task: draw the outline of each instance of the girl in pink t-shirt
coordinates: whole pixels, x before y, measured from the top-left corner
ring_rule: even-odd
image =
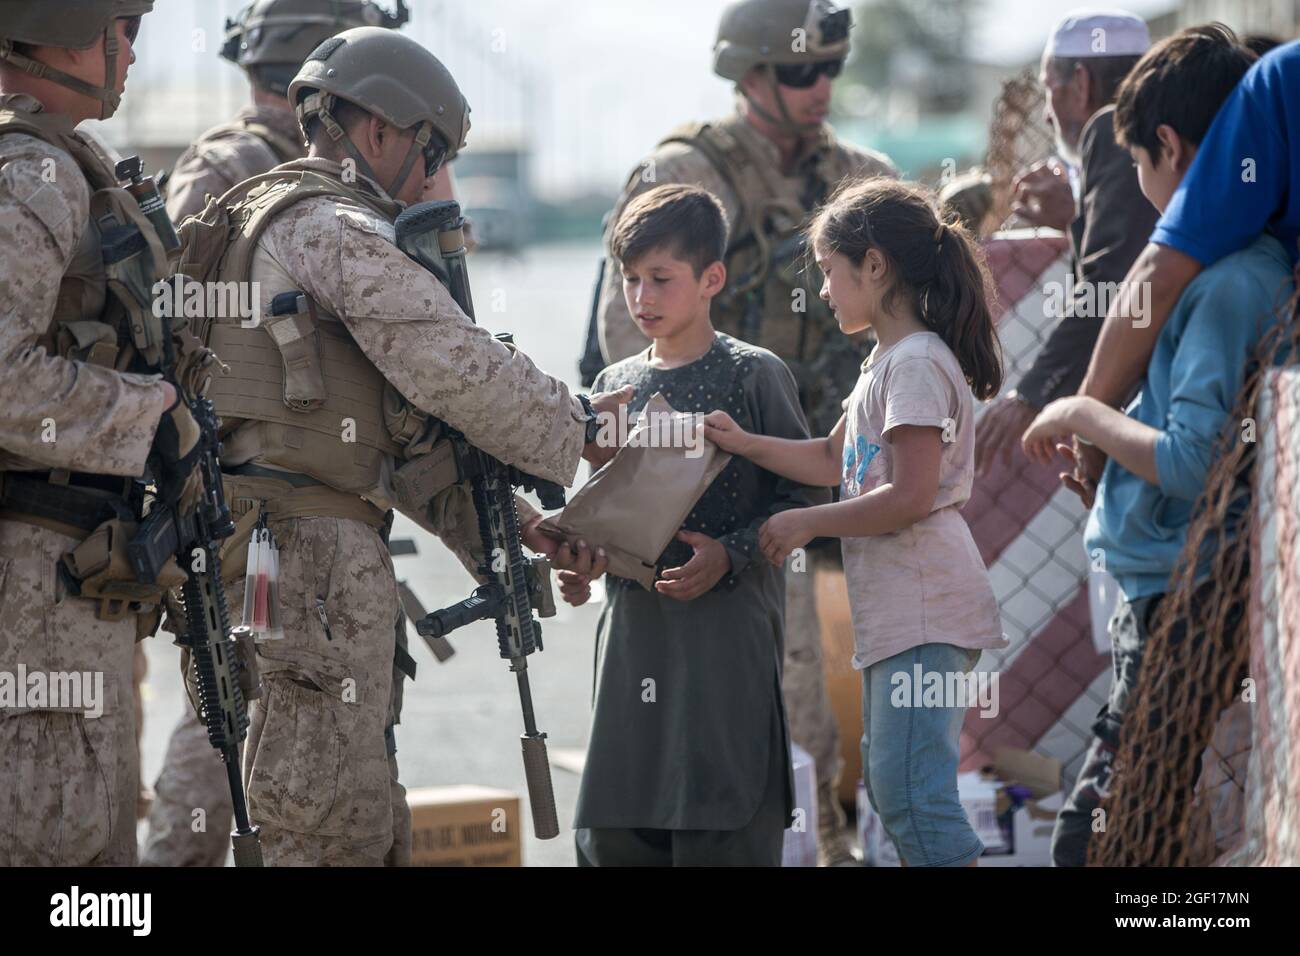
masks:
[[[958,508],[969,498],[973,474],[973,399],[996,396],[1002,380],[1000,353],[985,295],[984,274],[971,239],[959,226],[940,223],[925,192],[894,180],[871,179],[846,184],[817,212],[809,228],[810,246],[826,278],[821,291],[846,335],[872,328],[878,341],[837,425],[827,438],[801,441],[749,434],[719,410],[705,417],[706,435],[725,450],[745,456],[769,471],[809,485],[840,486],[840,502],[783,512],[767,520],[759,534],[763,554],[776,565],[818,536],[840,537],[855,631],[854,667],[863,670],[864,777],[871,802],[906,865],[972,865],[984,849],[960,806],[956,785],[960,732],[967,705],[990,706],[987,690],[971,674],[982,649],[1007,646],[985,566]]]

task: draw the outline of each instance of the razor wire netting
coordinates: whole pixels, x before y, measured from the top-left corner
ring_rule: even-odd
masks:
[[[1157,607],[1139,681],[1121,736],[1102,830],[1091,845],[1090,863],[1102,865],[1300,865],[1300,364],[1299,294],[1283,307],[1279,325],[1261,342],[1220,443],[1168,595]],[[1196,585],[1196,555],[1213,554],[1209,580]]]

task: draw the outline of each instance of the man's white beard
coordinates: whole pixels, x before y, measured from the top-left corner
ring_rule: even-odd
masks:
[[[1058,126],[1054,132],[1054,136],[1057,155],[1063,160],[1077,169],[1081,169],[1081,156],[1077,143],[1073,146],[1069,145],[1063,137]]]

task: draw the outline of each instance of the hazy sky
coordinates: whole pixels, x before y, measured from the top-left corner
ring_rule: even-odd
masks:
[[[628,170],[674,125],[727,112],[733,99],[728,83],[712,75],[710,51],[722,0],[411,0],[412,20],[405,30],[434,51],[454,73],[473,108],[470,146],[524,136],[534,150],[535,179],[544,190],[565,193],[596,182],[616,189]],[[233,113],[248,97],[241,71],[218,57],[224,22],[244,5],[233,0],[161,0],[144,22],[123,110],[105,130],[111,139],[150,142],[187,140]],[[1054,20],[1080,4],[1067,0],[983,0],[970,49],[981,60],[1015,63],[1035,56]],[[1130,0],[1129,8],[1144,15],[1170,8],[1171,0]]]

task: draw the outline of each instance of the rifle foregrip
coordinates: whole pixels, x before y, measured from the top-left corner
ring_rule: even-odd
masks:
[[[526,780],[536,837],[543,840],[555,838],[559,833],[558,818],[544,733],[533,736],[522,734],[521,741]]]

